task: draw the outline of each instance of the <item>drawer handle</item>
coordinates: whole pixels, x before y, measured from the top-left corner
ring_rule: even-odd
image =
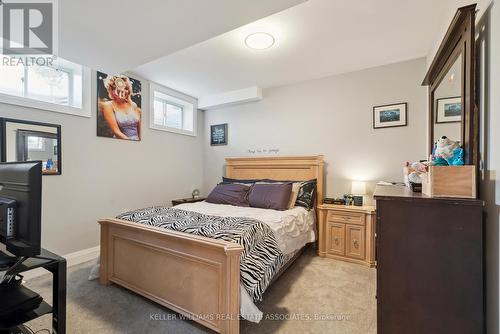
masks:
[[[334,241],[335,245],[339,245],[339,238],[337,237],[335,237]]]
[[[359,247],[359,244],[357,240],[355,240],[354,239],[353,244],[356,249]]]

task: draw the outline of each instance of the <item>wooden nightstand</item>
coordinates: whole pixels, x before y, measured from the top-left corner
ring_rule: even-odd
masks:
[[[203,201],[207,198],[204,197],[200,197],[196,198],[190,198],[176,199],[172,200],[172,205],[175,206],[180,204],[189,203],[193,203]]]
[[[334,205],[323,204],[318,206],[319,216],[319,248],[318,252],[319,256],[331,258],[366,265],[371,267],[375,267],[375,208],[372,206],[364,206],[360,207],[356,206]]]

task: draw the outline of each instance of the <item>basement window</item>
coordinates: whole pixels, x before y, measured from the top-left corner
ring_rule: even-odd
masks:
[[[20,58],[3,56],[0,66],[0,103],[10,104],[57,112],[72,114],[80,116],[90,117],[90,70],[80,65],[59,58],[49,61],[45,61],[43,66],[27,62],[19,61]]]
[[[27,138],[27,142],[28,150],[31,151],[39,151],[43,152],[46,150],[45,145],[45,139],[44,137],[28,136]]]
[[[150,116],[150,128],[192,136],[196,136],[196,120],[197,100],[191,97],[162,86],[150,83],[150,102],[152,113]]]

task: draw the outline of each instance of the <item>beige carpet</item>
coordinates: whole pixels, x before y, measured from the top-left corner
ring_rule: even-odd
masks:
[[[376,310],[375,287],[376,271],[362,266],[334,260],[319,258],[310,247],[267,291],[258,306],[264,313],[264,320],[257,324],[241,320],[241,333],[320,333],[343,334],[363,334],[376,333]],[[100,286],[96,281],[87,281],[91,262],[68,269],[67,333],[212,333],[194,322],[181,320],[177,314],[127,290],[114,285],[107,287]],[[51,302],[51,277],[46,275],[29,281],[27,285],[36,291],[42,292],[43,297]],[[47,315],[29,323],[32,329],[50,328],[51,317]]]

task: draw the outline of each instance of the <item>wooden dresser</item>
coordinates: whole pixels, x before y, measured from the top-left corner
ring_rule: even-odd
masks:
[[[482,220],[483,202],[479,200],[431,198],[419,193],[413,193],[409,188],[402,186],[378,186],[375,192],[377,219],[376,229],[377,275],[377,325],[379,334],[419,334],[423,333],[444,334],[477,334],[484,333],[483,256],[483,224]]]
[[[319,256],[352,262],[369,266],[375,266],[375,209],[371,206],[366,206],[360,207],[356,206],[332,205],[323,204],[318,206],[319,216],[319,248],[318,252]]]

